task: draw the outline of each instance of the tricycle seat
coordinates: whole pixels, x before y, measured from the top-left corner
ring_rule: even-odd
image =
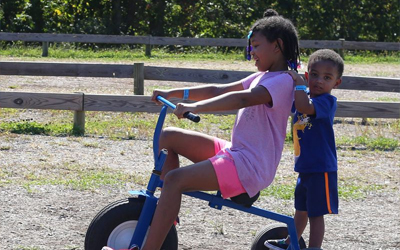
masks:
[[[240,205],[242,205],[248,208],[251,207],[254,202],[259,198],[260,194],[260,192],[258,192],[255,196],[251,197],[246,193],[243,193],[237,196],[231,197],[230,199],[234,202]]]

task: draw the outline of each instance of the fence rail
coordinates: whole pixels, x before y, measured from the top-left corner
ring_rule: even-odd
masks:
[[[152,102],[150,96],[134,95],[103,95],[95,94],[73,93],[64,94],[56,93],[11,92],[0,92],[0,108],[7,108],[34,109],[51,109],[60,110],[83,111],[100,111],[123,112],[142,112],[155,113],[159,112],[160,107]],[[400,118],[400,102],[367,102],[339,101],[335,117],[357,117],[390,118]],[[213,112],[213,114],[233,114],[237,111],[229,112]],[[172,102],[180,101],[180,99],[173,99]]]
[[[118,44],[142,44],[146,45],[146,54],[148,57],[151,53],[151,45],[171,45],[194,46],[211,46],[234,47],[247,47],[247,39],[229,38],[206,38],[164,37],[142,36],[103,35],[83,34],[61,34],[39,33],[16,33],[0,32],[0,40],[7,41],[43,42],[43,55],[47,57],[48,43],[51,42],[62,42],[95,43]],[[400,51],[400,43],[392,42],[370,42],[348,41],[341,39],[337,41],[331,40],[300,40],[299,44],[301,48],[313,48],[317,49],[322,48],[342,50],[389,50]]]
[[[74,120],[74,126],[84,131],[85,121],[85,111],[139,112],[158,112],[159,107],[152,103],[149,96],[143,96],[144,90],[144,80],[172,81],[210,83],[217,83],[221,84],[240,80],[254,72],[176,68],[146,66],[142,63],[137,63],[133,65],[119,64],[87,64],[65,63],[19,62],[0,62],[0,75],[51,76],[84,77],[103,77],[132,78],[133,82],[135,95],[130,96],[110,95],[97,95],[81,93],[66,94],[54,93],[1,92],[0,93],[0,108],[46,109],[69,110],[75,111]],[[400,118],[400,102],[339,101],[336,117],[386,118]],[[395,78],[343,76],[343,80],[340,89],[379,91],[400,93],[400,79]],[[215,113],[216,114],[232,114],[236,111]]]
[[[132,65],[124,64],[97,64],[75,63],[54,63],[32,62],[4,62],[0,61],[0,75],[48,76],[86,77],[134,78],[134,84],[143,84],[143,81],[138,82],[136,77],[146,80],[173,81],[188,82],[211,83],[228,83],[240,80],[255,72],[245,71],[210,70],[202,69],[178,68],[150,66],[146,66],[141,69],[142,63],[136,63]],[[374,77],[343,76],[343,80],[340,89],[392,92],[400,92],[400,79],[396,78]],[[135,93],[139,95],[144,93]]]

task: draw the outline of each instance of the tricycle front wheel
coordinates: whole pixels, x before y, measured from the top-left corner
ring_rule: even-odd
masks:
[[[131,239],[136,227],[141,211],[142,211],[145,200],[140,198],[127,198],[112,203],[105,207],[95,216],[88,228],[85,239],[85,250],[99,250],[104,246],[108,246],[114,249],[128,249]],[[178,239],[175,226],[172,226],[165,240],[161,249],[166,250],[178,250]]]

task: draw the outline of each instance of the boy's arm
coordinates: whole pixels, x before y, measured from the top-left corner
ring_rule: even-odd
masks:
[[[295,106],[297,111],[304,114],[310,115],[314,115],[315,113],[315,109],[313,104],[306,92],[302,90],[295,90]],[[293,71],[288,71],[288,72],[292,77],[294,81],[295,86],[298,86],[302,85],[306,86],[306,82],[304,80],[297,72]]]

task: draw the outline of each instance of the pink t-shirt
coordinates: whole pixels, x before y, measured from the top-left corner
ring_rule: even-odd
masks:
[[[293,78],[288,74],[282,74],[282,72],[257,72],[242,80],[244,89],[250,89],[260,85],[266,88],[269,92],[273,101],[273,106],[266,104],[252,106],[240,109],[237,115],[231,138],[232,146],[228,149],[234,160],[240,181],[250,197],[254,196],[257,192],[269,186],[273,180],[282,154],[283,146],[286,134],[287,123],[294,97]]]

